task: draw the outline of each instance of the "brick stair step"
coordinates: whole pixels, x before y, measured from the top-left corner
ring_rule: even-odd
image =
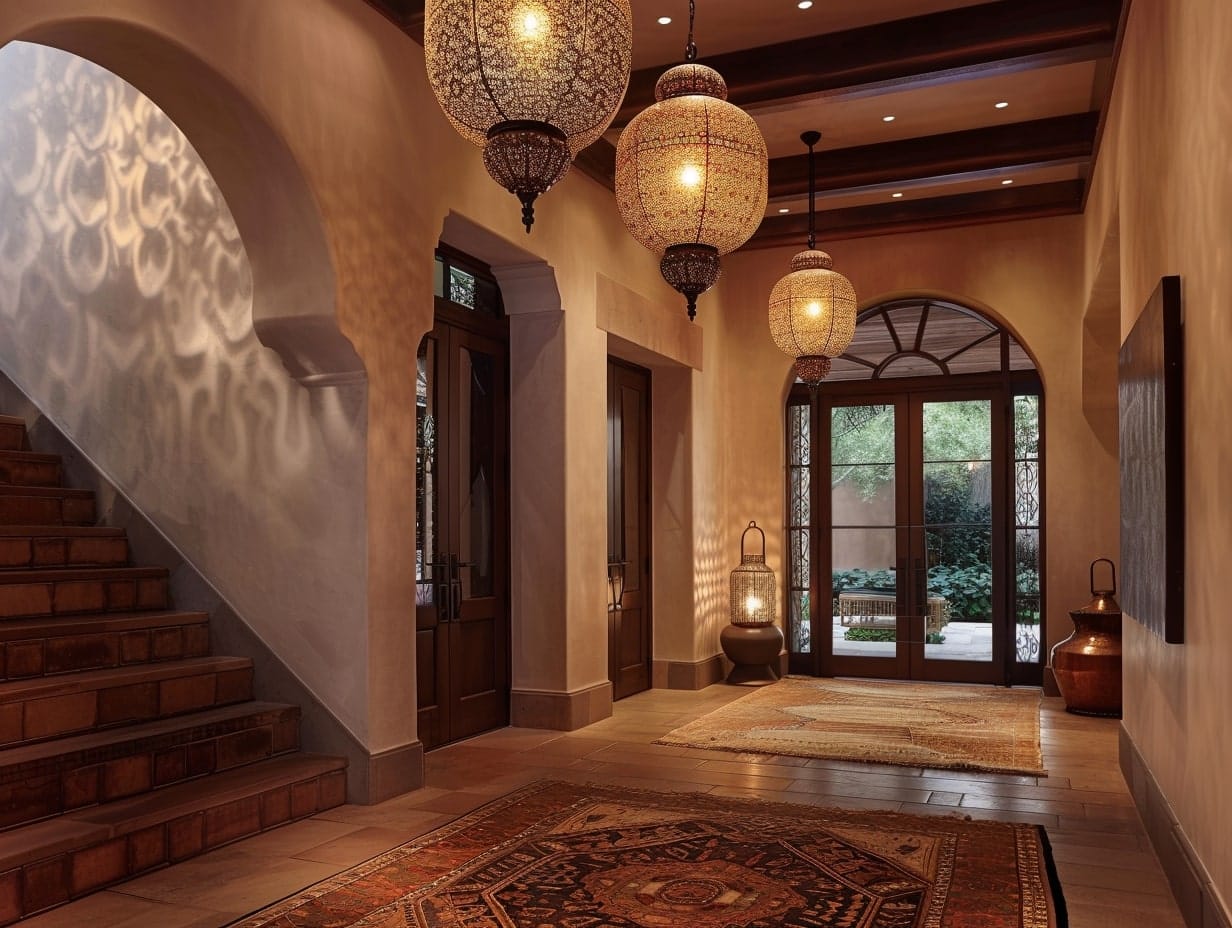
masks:
[[[27,446],[26,424],[22,418],[0,415],[0,449],[9,450],[24,450]]]
[[[294,705],[248,702],[171,718],[63,738],[0,751],[0,830],[103,802],[107,802],[298,750],[300,709]]]
[[[17,487],[0,484],[0,525],[35,525],[42,526],[65,525],[92,525],[96,520],[94,491],[67,488]]]
[[[126,535],[124,529],[96,526],[28,526],[0,525],[0,577],[6,569],[26,569],[72,567],[113,567],[127,565],[129,553]]]
[[[345,760],[315,755],[291,754],[142,795],[101,805],[0,834],[0,899],[13,900],[16,917],[24,917],[168,863],[177,862],[278,825],[342,804],[345,800]]]
[[[125,567],[84,569],[62,568],[0,572],[0,619],[79,613],[124,611],[148,609],[166,609],[168,605],[168,570],[156,567]]]
[[[60,455],[17,450],[8,450],[0,449],[0,483],[14,486],[37,487],[59,487],[62,479],[62,464]]]
[[[252,700],[252,661],[246,658],[224,657],[203,657],[154,664],[105,669],[0,683],[0,746],[48,739],[122,724],[168,717],[213,707]]]
[[[208,614],[200,612],[162,610],[125,613],[108,613],[0,621],[0,681],[127,665],[205,656],[209,654]]]

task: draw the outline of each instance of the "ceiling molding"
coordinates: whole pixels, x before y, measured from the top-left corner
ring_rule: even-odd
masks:
[[[422,45],[423,41],[424,15],[425,0],[366,0],[367,3],[378,11]]]
[[[1004,0],[904,19],[703,58],[702,62],[718,70],[728,82],[730,102],[745,108],[808,96],[881,92],[1106,57],[1112,52],[1121,12],[1121,0]],[[654,101],[654,86],[665,66],[634,71],[627,94],[613,125],[622,126]]]
[[[818,191],[847,190],[940,177],[959,179],[968,174],[1086,162],[1091,158],[1100,113],[1092,112],[883,143],[817,152],[816,159]],[[803,195],[808,193],[809,154],[772,159],[769,164],[769,195],[771,199]]]
[[[820,238],[843,239],[940,229],[952,227],[1080,213],[1085,182],[1074,180],[886,204],[822,211],[817,214],[817,233]],[[741,250],[749,250],[788,246],[805,247],[808,229],[807,214],[765,218],[756,234]]]

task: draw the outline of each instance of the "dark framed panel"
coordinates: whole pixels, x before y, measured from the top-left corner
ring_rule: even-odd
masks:
[[[1124,611],[1168,643],[1184,643],[1184,509],[1183,334],[1180,277],[1163,277],[1119,351],[1120,536]]]

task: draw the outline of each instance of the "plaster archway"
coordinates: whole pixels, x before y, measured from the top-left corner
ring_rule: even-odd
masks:
[[[19,40],[55,47],[99,64],[134,86],[156,103],[190,140],[223,193],[244,242],[253,278],[253,327],[261,342],[276,352],[289,373],[307,387],[361,381],[365,378],[364,364],[351,343],[339,330],[335,309],[336,289],[332,258],[318,206],[291,149],[244,94],[189,51],[150,29],[116,19],[69,17],[37,23],[0,39],[4,42]]]

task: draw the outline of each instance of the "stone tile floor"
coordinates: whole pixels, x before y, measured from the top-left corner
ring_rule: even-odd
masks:
[[[30,928],[214,928],[419,835],[515,787],[540,778],[616,783],[662,790],[687,790],[803,803],[1036,822],[1047,826],[1074,928],[1122,928],[1124,924],[1145,923],[1155,928],[1182,928],[1183,923],[1117,767],[1117,721],[1069,716],[1058,699],[1043,700],[1042,737],[1048,777],[1007,776],[717,752],[653,745],[655,737],[747,692],[718,684],[700,692],[655,690],[619,702],[612,717],[573,734],[515,728],[498,730],[428,754],[426,788],[376,806],[344,806],[134,880],[22,923]]]

